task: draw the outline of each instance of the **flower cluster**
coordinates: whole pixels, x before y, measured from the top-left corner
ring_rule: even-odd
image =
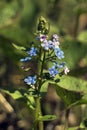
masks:
[[[58,34],[54,34],[52,40],[47,40],[47,36],[43,35],[40,34],[39,38],[38,38],[41,42],[41,46],[45,49],[43,50],[47,50],[47,51],[51,49],[52,50],[53,49],[55,53],[55,54],[58,58],[59,59],[60,59],[64,58],[64,52],[60,50],[62,49],[59,48],[59,43],[60,45],[59,40],[59,39],[57,35]]]
[[[44,35],[40,34],[41,35],[37,38],[39,39],[41,43],[41,47],[46,51],[48,51],[53,50],[55,54],[55,55],[58,59],[59,60],[63,59],[64,57],[64,52],[60,49],[59,44],[60,46],[59,39],[59,38],[57,34],[55,34],[52,36],[52,40],[48,40],[48,37]],[[64,69],[63,70],[66,75],[69,71],[68,67],[64,65],[66,64],[62,62],[60,64],[54,63],[55,65],[50,68],[49,69],[49,73],[53,78],[58,74],[59,74],[60,69]]]
[[[33,59],[33,57],[37,57],[35,58],[39,57],[38,54],[42,55],[41,54],[37,52],[41,49],[36,49],[39,48],[41,48],[42,52],[40,53],[46,52],[44,53],[49,53],[49,55],[45,55],[48,57],[45,57],[49,60],[46,62],[51,62],[53,63],[53,67],[52,65],[49,69],[48,67],[48,72],[50,75],[50,77],[55,78],[56,75],[61,73],[62,72],[66,74],[70,71],[69,70],[67,66],[66,67],[65,62],[60,62],[59,60],[60,60],[64,58],[64,52],[60,49],[59,45],[60,47],[59,38],[57,34],[55,34],[53,35],[51,40],[48,39],[48,36],[40,33],[38,37],[35,38],[40,42],[37,46],[37,48],[33,46],[35,45],[33,43],[32,47],[27,51],[27,54],[28,56],[24,58],[23,58],[19,61],[24,62],[29,61]],[[32,86],[33,84],[33,87],[36,83],[36,80],[40,78],[40,74],[39,76],[35,76],[39,74],[34,73],[36,74],[33,76],[29,76],[24,79],[24,82],[28,85]],[[51,55],[52,52],[52,56],[54,59],[55,60],[51,59],[50,60]],[[59,62],[58,64],[56,61],[57,58],[57,62],[58,60]],[[45,61],[42,61],[42,63],[45,63]],[[43,59],[39,59],[40,61]],[[43,78],[42,74],[41,77],[42,78]],[[45,58],[44,60],[46,60]]]
[[[34,56],[38,55],[37,54],[37,48],[31,47],[32,48],[28,51],[27,52],[31,57]]]

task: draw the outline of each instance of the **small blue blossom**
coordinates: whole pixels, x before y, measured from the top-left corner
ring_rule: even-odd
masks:
[[[55,54],[58,58],[59,59],[65,58],[64,57],[64,52],[59,49],[61,48],[54,48]]]
[[[59,68],[63,68],[65,66],[65,62],[61,62],[63,63],[60,63]]]
[[[45,50],[48,50],[52,48],[53,47],[53,43],[50,39],[49,41],[46,40],[45,39],[41,45]]]
[[[31,47],[32,48],[28,51],[26,52],[31,56],[36,56],[37,54],[37,48]]]
[[[55,68],[59,68],[59,64],[56,62],[52,63],[54,64]]]
[[[27,57],[20,59],[21,62],[25,62],[31,60],[31,57]]]
[[[59,64],[55,62],[54,63],[55,68],[61,69],[62,68],[65,66],[65,62],[63,62]]]
[[[28,77],[24,79],[24,82],[28,85],[34,85],[36,82],[36,76],[28,76]]]
[[[56,66],[51,66],[53,67],[49,68],[49,72],[52,77],[54,77],[58,74],[58,70],[54,67]]]

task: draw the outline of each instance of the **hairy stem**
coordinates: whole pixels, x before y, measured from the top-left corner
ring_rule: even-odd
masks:
[[[43,122],[39,120],[39,117],[42,116],[41,107],[40,97],[36,97],[35,101],[36,103],[35,116],[34,129],[35,130],[43,130]]]
[[[45,52],[42,53],[42,52],[41,48],[39,52],[39,57],[38,70],[38,74],[40,79],[39,80],[37,85],[38,95],[35,100],[36,105],[35,112],[35,119],[34,126],[34,130],[43,130],[43,121],[41,121],[40,122],[39,117],[42,116],[41,108],[41,104],[40,100],[41,98],[40,91],[42,83],[42,77],[44,66],[45,56]],[[41,63],[41,61],[42,61],[42,62]]]

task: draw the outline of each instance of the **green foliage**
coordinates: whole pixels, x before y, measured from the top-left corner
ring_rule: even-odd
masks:
[[[13,46],[20,51],[26,50],[26,48],[21,46],[15,45],[17,44],[12,43]]]
[[[54,81],[50,81],[49,79],[46,83],[44,83],[41,89],[41,94],[43,94],[41,95],[46,94],[47,90],[47,87],[49,83],[54,87],[57,93],[61,98],[64,102],[66,106],[67,107],[71,107],[76,105],[87,104],[87,82],[78,78],[78,79],[74,77],[66,76],[62,76],[60,81],[62,82],[57,82],[59,83],[55,84]],[[58,76],[57,79],[59,78]]]
[[[64,89],[65,88],[69,90],[72,90],[77,91],[86,92],[87,88],[86,85],[87,87],[87,82],[86,81],[79,78],[77,78],[70,76],[62,76],[61,78],[61,82],[58,83],[60,87],[61,85]]]
[[[8,94],[14,99],[18,101],[21,101],[25,103],[27,107],[28,107],[33,110],[35,109],[35,105],[34,96],[32,94],[33,92],[31,90],[29,91],[25,89],[19,88],[21,89],[16,89],[12,87],[5,87],[7,88],[0,89],[2,91]]]
[[[79,92],[71,91],[63,88],[55,84],[52,84],[52,85],[55,89],[57,93],[64,102],[67,108],[73,106],[71,105],[76,105],[81,99],[83,95]]]

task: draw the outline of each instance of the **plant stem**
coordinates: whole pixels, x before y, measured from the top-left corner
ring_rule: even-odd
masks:
[[[41,47],[39,53],[39,57],[38,70],[38,74],[40,79],[39,80],[37,85],[38,93],[37,97],[35,99],[36,108],[35,109],[35,117],[34,126],[34,130],[43,130],[43,121],[41,121],[40,122],[39,117],[42,116],[41,108],[41,104],[40,100],[41,98],[40,91],[42,83],[42,77],[44,65],[45,57],[45,52],[42,53]],[[41,61],[42,61],[42,62],[41,63]]]
[[[44,65],[45,57],[45,53],[44,51],[42,62],[40,70],[40,76],[41,80],[39,82],[38,91],[40,92],[42,81],[42,77]]]
[[[38,97],[40,96],[36,97],[35,102],[36,100],[36,104],[35,115],[35,119],[34,126],[34,130],[43,130],[43,122],[39,120],[39,117],[42,116],[41,107],[40,97]]]

